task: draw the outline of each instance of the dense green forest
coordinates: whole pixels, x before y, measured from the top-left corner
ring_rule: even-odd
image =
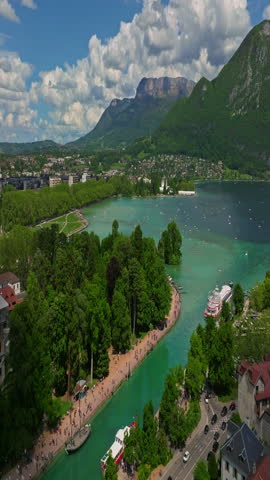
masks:
[[[256,284],[250,293],[250,308],[245,319],[244,319],[236,330],[236,335],[234,341],[236,354],[238,358],[243,358],[252,363],[261,362],[265,356],[269,353],[270,349],[270,271],[267,271],[263,281]]]
[[[182,237],[175,221],[171,221],[168,225],[167,229],[162,232],[161,238],[158,244],[158,248],[159,254],[166,264],[175,265],[179,264],[180,262],[181,255]]]
[[[58,419],[55,402],[52,398],[52,392],[56,396],[62,396],[67,390],[71,393],[76,382],[79,378],[99,379],[107,375],[109,366],[108,348],[111,344],[116,352],[125,352],[130,348],[132,339],[163,324],[170,307],[171,289],[165,273],[164,263],[159,254],[153,239],[143,237],[140,225],[128,237],[120,233],[118,223],[115,219],[111,233],[101,241],[96,234],[84,232],[68,239],[59,233],[56,225],[46,229],[37,230],[19,226],[0,238],[1,271],[12,271],[19,276],[26,293],[24,302],[16,305],[10,316],[10,350],[7,362],[7,372],[4,387],[0,392],[0,410],[6,413],[0,416],[0,465],[21,455],[24,449],[29,449],[41,428],[45,413],[49,425],[54,426]]]

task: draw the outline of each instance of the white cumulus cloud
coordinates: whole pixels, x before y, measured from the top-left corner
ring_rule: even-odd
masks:
[[[32,83],[28,98],[29,104],[38,104],[40,99],[51,107],[50,118],[38,121],[37,135],[57,140],[68,141],[86,133],[93,128],[101,114],[113,98],[133,97],[137,85],[142,77],[183,76],[198,81],[203,75],[210,79],[214,78],[236,50],[251,27],[249,14],[246,0],[190,0],[186,3],[182,0],[170,0],[166,6],[159,0],[144,0],[141,11],[135,15],[130,22],[121,22],[119,32],[113,37],[103,41],[94,34],[89,40],[87,57],[78,60],[72,65],[59,66],[53,70],[39,73],[40,79]],[[17,78],[15,82],[9,84],[9,95],[13,95],[21,79]],[[8,81],[3,73],[2,83]]]
[[[16,14],[14,9],[8,0],[0,0],[0,15],[11,21],[18,23],[20,23],[20,19],[19,18]]]
[[[36,129],[35,124],[35,120],[37,116],[37,111],[32,108],[30,104],[30,96],[26,86],[26,81],[30,76],[32,72],[32,66],[22,61],[16,53],[5,51],[0,51],[0,118],[1,138],[8,141],[15,137],[17,128],[19,136],[23,131],[25,135],[29,134],[30,139]]]
[[[35,9],[37,8],[37,6],[34,1],[35,0],[22,0],[21,4],[24,6],[28,8]]]
[[[266,6],[263,12],[263,19],[270,19],[270,5]]]

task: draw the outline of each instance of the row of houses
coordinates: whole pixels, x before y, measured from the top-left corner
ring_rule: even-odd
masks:
[[[227,435],[227,439],[221,450],[221,480],[270,480],[270,368],[270,352],[261,363],[252,365],[245,361],[242,362],[238,370],[238,410],[243,423],[239,426],[230,421],[228,422]]]
[[[20,190],[35,189],[39,189],[45,186],[53,187],[61,183],[67,184],[70,186],[76,183],[82,182],[83,183],[90,180],[97,180],[102,178],[107,179],[121,174],[122,173],[115,169],[102,173],[98,174],[92,173],[88,171],[83,171],[82,173],[70,174],[68,173],[51,176],[46,174],[41,176],[24,176],[0,178],[0,191],[7,185],[12,185],[15,189]]]
[[[86,181],[96,177],[96,175],[91,174],[87,172],[83,172],[82,174],[66,174],[51,176],[47,175],[37,176],[21,176],[15,177],[0,178],[0,191],[7,185],[12,185],[16,190],[39,189],[45,186],[53,187],[60,183],[66,183],[69,185],[80,182],[86,182]]]
[[[0,386],[3,382],[6,374],[6,357],[8,353],[9,349],[9,312],[13,310],[16,305],[17,304],[23,301],[24,295],[25,292],[21,292],[20,282],[18,278],[13,272],[7,272],[0,275]]]

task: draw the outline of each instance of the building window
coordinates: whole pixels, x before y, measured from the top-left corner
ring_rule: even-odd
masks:
[[[260,387],[256,386],[256,395],[258,392],[259,388]]]
[[[229,463],[230,462],[226,461],[226,467],[225,467],[228,472],[229,470]]]
[[[235,467],[233,470],[233,477],[236,478],[237,478],[237,470]]]

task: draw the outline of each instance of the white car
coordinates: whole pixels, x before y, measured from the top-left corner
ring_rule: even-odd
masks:
[[[183,458],[183,462],[186,463],[189,459],[190,458],[190,454],[187,450],[184,454]]]

